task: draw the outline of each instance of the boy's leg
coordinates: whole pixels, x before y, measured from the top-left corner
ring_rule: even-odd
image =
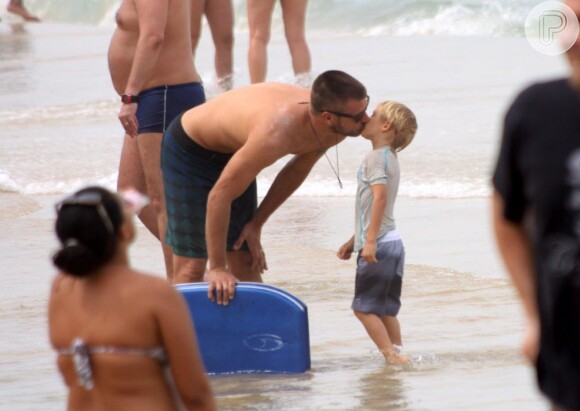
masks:
[[[358,311],[354,311],[354,313],[357,318],[364,326],[369,336],[383,354],[383,355],[394,350],[390,337],[384,324],[380,317],[372,313],[366,313]]]
[[[400,324],[396,316],[385,316],[381,318],[381,319],[388,334],[391,342],[394,345],[402,346],[402,340],[401,333]]]

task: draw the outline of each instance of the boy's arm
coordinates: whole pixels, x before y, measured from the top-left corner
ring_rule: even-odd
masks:
[[[351,259],[350,258],[354,249],[354,234],[351,238],[340,247],[337,253],[338,258],[345,260]]]
[[[385,183],[371,185],[371,187],[373,194],[373,199],[371,209],[371,218],[364,247],[361,256],[369,263],[377,263],[376,254],[376,249],[377,247],[376,242],[386,206],[387,200],[387,188]]]

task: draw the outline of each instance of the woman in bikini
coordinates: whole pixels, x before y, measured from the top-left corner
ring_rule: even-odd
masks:
[[[69,390],[68,410],[175,410],[184,407],[188,410],[215,410],[211,389],[198,350],[193,327],[185,301],[167,281],[135,271],[129,266],[128,249],[135,237],[133,216],[144,203],[138,194],[118,196],[98,187],[89,187],[81,190],[57,204],[56,234],[62,246],[53,257],[54,264],[61,270],[54,280],[50,296],[48,315],[50,340],[58,355],[58,367]]]

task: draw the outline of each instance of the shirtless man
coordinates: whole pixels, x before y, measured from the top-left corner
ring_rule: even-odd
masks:
[[[369,119],[366,113],[368,98],[365,86],[349,75],[339,71],[326,71],[316,79],[311,90],[279,83],[262,83],[232,90],[217,97],[205,104],[190,110],[174,120],[166,132],[163,143],[161,160],[168,216],[167,243],[173,247],[174,256],[175,282],[202,281],[208,259],[210,268],[206,279],[210,284],[208,295],[213,301],[215,289],[218,304],[227,304],[234,295],[235,283],[239,281],[262,282],[261,273],[267,268],[265,256],[260,242],[261,228],[270,216],[303,182],[317,161],[329,147],[334,146],[349,136],[358,136]],[[255,179],[259,172],[288,154],[295,155],[279,173],[261,204],[257,207]]]
[[[164,239],[166,223],[160,163],[160,152],[162,136],[167,126],[178,114],[205,101],[205,94],[193,62],[190,31],[190,0],[123,0],[116,16],[117,27],[112,38],[108,55],[110,72],[113,84],[122,101],[118,117],[126,133],[121,156],[118,181],[119,190],[134,187],[150,197],[152,205],[143,210],[139,216],[147,228],[159,239]],[[172,278],[172,250],[162,242],[168,280]]]

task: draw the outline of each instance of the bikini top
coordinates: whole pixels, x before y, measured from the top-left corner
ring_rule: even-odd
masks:
[[[135,355],[145,356],[156,360],[163,366],[168,365],[168,360],[164,347],[157,347],[146,349],[118,347],[112,346],[96,346],[88,347],[83,340],[79,338],[75,338],[72,342],[70,348],[62,349],[58,349],[57,352],[60,355],[72,355],[73,361],[79,384],[89,391],[94,387],[92,375],[92,371],[89,354],[112,354]]]

